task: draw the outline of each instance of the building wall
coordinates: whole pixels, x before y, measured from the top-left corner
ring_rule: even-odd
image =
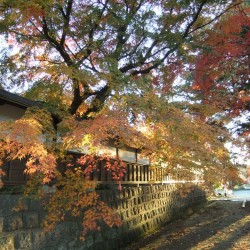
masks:
[[[24,115],[25,111],[25,109],[20,108],[13,105],[7,104],[1,104],[0,107],[0,122],[3,121],[10,120],[14,120],[19,119]]]
[[[21,196],[15,195],[0,195],[0,250],[22,249],[31,250],[35,249],[50,250],[66,249],[85,250],[118,250],[149,233],[157,229],[171,220],[185,216],[199,206],[205,203],[206,199],[205,191],[200,186],[191,186],[187,184],[160,185],[133,187],[128,187],[120,191],[113,189],[99,191],[101,199],[107,202],[121,216],[123,223],[122,227],[116,228],[102,228],[101,231],[90,233],[85,241],[79,240],[80,227],[78,223],[73,221],[67,221],[62,223],[52,232],[46,234],[39,226],[45,213],[37,201],[29,200],[24,200],[20,203]],[[19,211],[12,210],[18,204]]]
[[[2,180],[5,186],[19,185],[24,184],[27,179],[27,177],[23,172],[25,168],[25,161],[14,160],[16,161],[5,162],[1,168],[4,170],[5,174],[4,176],[0,176],[0,180]],[[24,114],[26,110],[25,108],[21,108],[10,104],[5,103],[0,105],[0,122],[7,121],[14,121],[21,118]],[[119,156],[123,160],[129,162],[137,162],[137,150],[133,148],[126,147],[123,149],[118,149],[112,144],[106,146],[105,151],[99,153],[108,153],[112,156]],[[140,163],[149,164],[148,159],[144,158],[140,159]],[[79,152],[84,153],[88,153],[88,147],[85,147]],[[72,149],[71,152],[75,152]],[[80,151],[75,151],[78,152]]]

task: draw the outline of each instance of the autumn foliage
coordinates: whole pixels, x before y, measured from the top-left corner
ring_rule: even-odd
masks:
[[[240,110],[249,109],[250,95],[249,90],[249,86],[250,59],[249,55],[250,39],[250,20],[249,16],[250,12],[250,7],[241,3],[228,12],[213,26],[212,30],[208,31],[206,39],[203,42],[203,50],[197,59],[195,69],[193,89],[203,91],[207,99],[210,103],[214,102],[226,109],[231,109],[238,114]]]
[[[34,100],[39,100],[43,108],[29,108],[21,119],[14,121],[1,122],[0,139],[0,158],[9,160],[20,159],[27,159],[25,172],[30,176],[27,192],[30,196],[35,193],[40,197],[44,196],[43,185],[55,185],[55,192],[51,194],[48,204],[48,216],[45,222],[46,229],[50,229],[59,221],[68,216],[82,216],[83,238],[88,230],[94,230],[99,228],[98,220],[102,220],[109,226],[120,225],[120,221],[109,207],[99,199],[94,183],[88,178],[93,171],[98,171],[97,165],[101,162],[105,162],[104,168],[109,171],[120,190],[126,164],[106,151],[106,146],[111,140],[118,149],[127,146],[140,150],[141,155],[148,158],[154,168],[164,166],[167,172],[182,180],[191,180],[197,172],[209,184],[221,180],[231,164],[229,155],[221,138],[228,138],[228,133],[219,127],[209,125],[206,118],[197,116],[190,108],[190,103],[175,100],[177,80],[184,75],[188,64],[195,64],[196,70],[194,89],[205,92],[208,96],[215,87],[221,90],[228,89],[222,78],[221,72],[227,73],[229,65],[234,66],[234,72],[244,79],[242,72],[246,72],[249,46],[249,21],[244,12],[248,13],[249,9],[239,10],[235,16],[232,12],[239,2],[227,3],[217,0],[167,1],[134,0],[122,1],[111,0],[97,1],[69,0],[65,1],[43,0],[25,1],[0,0],[1,31],[4,43],[0,58],[2,86],[8,89],[13,87],[25,88],[24,95]],[[204,31],[209,53],[200,53],[195,62],[187,49],[198,40]],[[69,150],[80,153],[86,149],[87,153],[80,158],[76,165],[68,163],[66,172],[61,173],[58,169],[59,162],[67,162]],[[236,58],[241,58],[237,67],[232,62]],[[214,110],[206,107],[212,116]],[[208,29],[211,25],[215,28],[215,32]],[[208,98],[203,103],[210,104]],[[236,25],[230,25],[239,19]]]
[[[97,166],[100,162],[104,162],[104,167],[106,171],[111,173],[114,183],[118,184],[118,188],[121,189],[121,179],[125,172],[126,165],[118,157],[117,159],[105,154],[97,154],[99,148],[94,136],[90,134],[91,129],[88,120],[84,127],[86,131],[76,131],[81,132],[81,136],[77,136],[79,141],[70,139],[75,137],[76,133],[70,134],[75,130],[68,131],[62,143],[56,143],[54,126],[51,114],[44,110],[35,107],[27,110],[26,114],[20,119],[13,122],[8,121],[1,123],[1,150],[2,158],[6,160],[23,159],[27,159],[25,173],[30,177],[25,190],[26,195],[44,200],[45,208],[49,212],[44,222],[44,226],[46,230],[52,230],[56,224],[65,218],[65,216],[81,217],[83,229],[82,234],[83,240],[88,230],[98,230],[101,219],[107,226],[117,226],[121,225],[120,219],[110,207],[104,202],[99,199],[99,196],[95,190],[96,183],[90,180],[91,172],[98,171]],[[91,154],[84,155],[77,160],[76,165],[71,164],[67,153],[63,147],[77,147],[82,140],[86,140],[81,146],[94,144],[90,150]],[[57,166],[59,160],[68,162],[66,172],[60,173]],[[98,127],[98,121],[96,121],[93,132],[99,131],[97,139],[102,140],[106,137],[105,133],[101,136],[101,130],[102,126]],[[44,188],[44,184],[52,186],[54,191],[49,196],[49,203],[48,200],[48,194]],[[113,132],[117,126],[113,123]],[[109,129],[112,127],[108,126],[105,128]],[[76,130],[80,129],[77,126]],[[63,127],[66,131],[66,127]]]
[[[88,180],[81,168],[78,168],[73,170],[67,170],[62,177],[62,175],[57,175],[55,186],[55,192],[51,193],[49,197],[49,201],[45,203],[45,207],[48,212],[48,214],[43,222],[44,227],[46,231],[53,230],[57,223],[71,217],[82,218],[82,226],[83,230],[81,236],[83,240],[87,233],[94,230],[100,230],[102,220],[107,225],[111,227],[121,225],[121,220],[109,206],[103,201],[101,201],[99,195],[95,191],[95,182]],[[27,186],[26,190],[26,194],[31,195],[34,191],[39,186],[39,182],[30,181]],[[44,196],[41,185],[40,187],[39,198],[45,201],[48,200],[48,194]]]

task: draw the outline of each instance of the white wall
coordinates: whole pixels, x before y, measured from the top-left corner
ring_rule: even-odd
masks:
[[[11,120],[15,120],[20,118],[24,115],[25,111],[24,109],[16,107],[16,106],[11,105],[7,104],[2,104],[4,105],[0,105],[0,122],[2,121]]]
[[[132,148],[125,147],[125,148],[120,149],[119,147],[118,152],[118,154],[121,159],[125,161],[132,162],[136,162],[136,150]]]

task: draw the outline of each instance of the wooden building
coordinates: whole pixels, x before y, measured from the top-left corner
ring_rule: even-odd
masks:
[[[114,146],[111,142],[106,148],[109,153],[114,156],[119,156],[120,159],[127,163],[126,172],[123,178],[123,184],[144,184],[149,183],[153,181],[158,182],[170,180],[164,175],[163,170],[157,169],[154,170],[150,169],[149,163],[148,159],[142,157],[137,149],[129,147],[118,148]],[[24,115],[25,111],[28,107],[35,106],[41,107],[43,105],[39,102],[36,102],[4,90],[0,88],[0,121],[13,120],[20,119]],[[27,177],[23,172],[25,168],[25,160],[19,161],[20,160],[9,161],[11,162],[6,161],[2,167],[6,174],[6,175],[1,177],[1,178],[5,186],[16,185],[20,185],[26,183]],[[92,179],[102,183],[109,183],[113,181],[110,173],[107,172],[102,165],[104,163],[100,163],[98,171],[94,172],[91,177]],[[69,153],[73,156],[75,163],[80,155],[87,153],[83,148],[82,152],[71,150]],[[60,167],[60,169],[64,169],[63,164]]]
[[[20,96],[9,92],[2,89],[0,89],[0,122],[4,121],[20,119],[24,114],[27,108],[33,106],[41,106],[41,104]],[[4,183],[4,185],[17,185],[24,184],[26,180],[26,175],[22,174],[25,168],[25,160],[19,161],[21,160],[15,160],[8,162],[4,162],[4,164],[1,168],[5,171],[6,175],[1,177],[1,178]]]

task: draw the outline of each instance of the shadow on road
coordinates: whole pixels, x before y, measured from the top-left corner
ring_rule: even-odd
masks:
[[[218,250],[224,249],[243,250],[250,249],[250,202],[246,202],[246,207],[242,209],[242,202],[234,202],[226,200],[218,200],[216,201],[211,201],[202,209],[188,218],[176,221],[165,226],[161,230],[137,243],[129,246],[126,250],[186,250],[190,249],[197,250],[205,249]]]

